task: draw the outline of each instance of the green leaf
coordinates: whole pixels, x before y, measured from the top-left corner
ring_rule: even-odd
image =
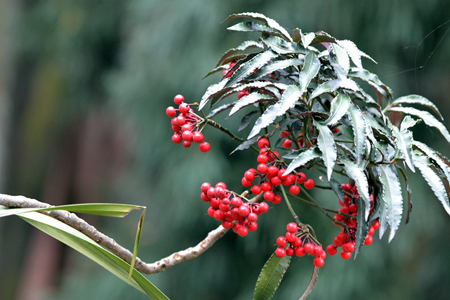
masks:
[[[435,195],[442,204],[447,213],[450,215],[450,205],[448,195],[445,187],[441,179],[434,171],[429,165],[429,159],[422,155],[415,154],[413,157],[414,164],[420,171],[422,175],[428,184],[431,188]]]
[[[267,38],[261,40],[264,44],[275,52],[281,54],[306,54],[308,51],[299,44],[298,43],[288,42],[276,36],[270,36]]]
[[[274,253],[268,260],[263,267],[256,283],[253,300],[267,300],[271,299],[278,288],[285,273],[290,265],[291,257],[287,256],[280,258]]]
[[[380,225],[379,230],[379,239],[381,239],[386,231],[389,225],[387,215],[386,203],[383,201],[381,201],[380,204],[380,214],[379,221]]]
[[[305,34],[301,33],[301,40],[304,47],[307,48],[313,41],[315,37],[315,33],[309,33]]]
[[[365,241],[365,238],[369,231],[369,221],[364,219],[364,217],[366,209],[366,205],[364,201],[360,201],[359,206],[358,204],[357,221],[357,229],[355,235],[356,239],[355,244],[355,254],[354,256],[355,260],[360,251]]]
[[[320,62],[316,54],[312,52],[309,52],[305,57],[303,67],[299,74],[299,88],[302,96],[307,89],[312,79],[317,76],[318,73],[320,69]]]
[[[225,86],[229,79],[227,78],[216,84],[214,84],[208,87],[201,99],[198,109],[199,111],[203,109],[203,108],[207,103],[211,97],[223,90]]]
[[[228,58],[236,56],[252,54],[264,50],[263,46],[261,43],[253,41],[245,41],[240,45],[236,48],[229,49],[220,59],[217,65],[217,67],[221,66],[224,63],[228,61]]]
[[[209,113],[206,117],[208,119],[209,119],[226,110],[234,106],[238,101],[233,101],[235,102],[225,104],[215,109]]]
[[[145,211],[145,208],[141,215],[138,225],[137,230],[133,252],[132,261],[130,265],[130,269],[128,278],[128,282],[132,281],[131,280],[134,268],[133,266],[135,265],[136,260],[139,248],[141,234],[142,232],[142,228],[145,216],[146,209]]]
[[[292,161],[287,168],[285,172],[286,175],[290,173],[295,169],[304,165],[310,161],[316,158],[321,157],[321,152],[315,147],[311,148],[306,149],[308,150],[302,150],[298,156],[292,160]]]
[[[228,67],[224,65],[220,65],[222,66],[219,66],[210,71],[210,72],[202,78],[204,79],[206,78],[213,74],[217,73],[218,72],[222,72],[223,74],[223,70],[228,69]]]
[[[387,99],[392,99],[393,95],[393,94],[392,90],[379,79],[378,76],[364,69],[356,68],[351,68],[349,73],[348,74],[349,78],[350,77],[358,78],[365,81],[371,85],[376,91],[380,93]]]
[[[386,204],[386,213],[387,219],[390,229],[389,242],[392,240],[401,222],[403,206],[403,202],[402,191],[396,169],[393,165],[385,165],[381,164],[383,165],[379,165],[380,175],[379,179],[383,186],[381,198]]]
[[[397,127],[393,126],[393,133],[396,139],[395,140],[395,144],[396,142],[398,148],[404,156],[405,160],[406,163],[411,170],[411,171],[415,172],[414,166],[412,160],[412,151],[413,137],[411,131],[408,130],[404,131],[399,131]]]
[[[229,87],[240,81],[244,79],[258,68],[262,67],[266,64],[271,60],[279,55],[269,50],[256,55],[256,56],[240,66],[233,74],[226,83],[224,87]]]
[[[229,30],[235,31],[250,32],[262,32],[273,33],[274,31],[273,29],[267,26],[265,26],[259,23],[253,22],[241,22],[227,28]]]
[[[333,50],[336,56],[336,60],[339,65],[343,68],[346,74],[347,74],[350,68],[350,62],[349,57],[345,50],[340,46],[336,44],[332,44],[331,47]]]
[[[402,131],[407,130],[412,127],[416,125],[416,124],[420,122],[420,120],[417,120],[413,118],[408,115],[407,114],[402,120],[400,124],[400,130]]]
[[[314,120],[314,126],[318,129],[319,133],[317,138],[317,142],[320,150],[322,152],[322,156],[324,163],[327,168],[327,178],[330,179],[333,172],[334,166],[337,158],[336,147],[334,139],[333,134],[330,129],[326,125],[322,125],[318,122]]]
[[[341,184],[332,177],[331,176],[328,180],[329,183],[331,188],[335,194],[342,203],[345,203],[345,195]]]
[[[409,185],[407,176],[406,175],[406,174],[402,167],[396,166],[397,170],[401,173],[404,179],[406,187],[406,189],[408,197],[408,205],[407,214],[405,220],[405,225],[408,224],[410,216],[410,214],[412,210],[412,205],[411,198],[412,192]]]
[[[46,208],[19,208],[5,209],[0,211],[0,217],[19,214],[19,213],[32,212],[36,212],[58,210],[64,210],[72,212],[83,213],[102,216],[117,217],[123,217],[127,215],[131,210],[145,208],[144,206],[140,206],[127,204],[109,203],[91,203],[87,204],[77,204],[54,206]]]
[[[334,98],[331,102],[330,116],[329,117],[324,123],[331,126],[337,123],[347,112],[350,106],[351,102],[351,100],[349,96],[345,94],[339,94],[338,96]]]
[[[275,20],[268,18],[262,14],[258,13],[240,13],[236,14],[233,14],[223,21],[224,22],[237,18],[245,17],[248,18],[254,19],[262,22],[269,27],[279,32],[286,40],[291,41],[292,41],[291,37],[290,36],[286,30],[278,24]]]
[[[261,78],[262,77],[274,72],[275,71],[284,69],[293,66],[298,66],[302,64],[304,60],[298,59],[285,59],[283,60],[273,61],[272,63],[263,67],[259,69],[253,74],[248,77],[248,80],[257,80]]]
[[[413,140],[413,146],[422,152],[434,161],[439,167],[444,172],[446,179],[450,179],[450,168],[445,162],[442,158],[443,157],[441,154],[427,146],[427,145],[421,142]]]
[[[262,94],[261,94],[257,92],[253,92],[255,93],[251,93],[248,95],[244,96],[236,102],[235,103],[229,114],[229,116],[233,115],[241,109],[245,107],[261,101],[277,100],[276,98],[270,95]]]
[[[393,111],[404,112],[402,113],[413,115],[423,120],[426,125],[437,128],[446,139],[449,143],[450,141],[450,134],[445,126],[432,115],[430,113],[413,108],[409,107],[392,107],[387,110],[389,111]]]
[[[252,138],[260,132],[262,128],[264,128],[273,123],[276,117],[283,115],[286,111],[295,106],[295,104],[299,99],[301,97],[301,93],[297,85],[291,85],[285,90],[283,94],[281,99],[275,104],[266,109],[264,113],[259,117],[251,131],[248,137],[248,139]]]
[[[310,44],[323,43],[336,43],[337,40],[326,32],[320,31],[322,32],[316,32],[315,35],[314,39],[312,40]]]
[[[368,220],[370,211],[370,200],[368,186],[368,181],[366,175],[360,167],[354,163],[350,161],[345,159],[341,159],[340,161],[344,166],[344,168],[348,177],[354,180],[358,190],[358,193],[365,203],[365,209],[364,220]]]
[[[257,142],[258,138],[257,136],[253,138],[246,141],[242,143],[230,153],[230,155],[237,151],[242,150],[244,150],[250,148],[250,146]]]
[[[170,299],[165,295],[139,272],[133,269],[131,280],[128,283],[128,273],[130,265],[117,256],[106,250],[86,236],[73,228],[49,216],[34,212],[29,212],[18,215],[23,219],[32,225],[79,252],[97,263],[112,273],[138,290],[148,295],[152,299],[157,300]]]
[[[339,79],[338,79],[327,81],[319,85],[313,92],[310,96],[308,101],[310,101],[316,97],[321,95],[325,93],[330,93],[335,91],[339,88],[343,88],[355,91],[359,90],[359,89],[355,82],[349,79],[345,78],[341,78]]]
[[[253,111],[252,111],[246,115],[245,115],[241,121],[238,131],[240,131],[246,128],[250,123],[254,117],[260,113],[259,111],[255,110]]]
[[[398,98],[390,104],[392,105],[390,106],[398,106],[402,104],[417,104],[425,106],[431,109],[443,120],[443,118],[440,112],[434,103],[429,100],[426,98],[419,95],[417,95],[411,94],[413,95],[409,95]]]
[[[347,115],[352,124],[354,137],[354,143],[355,147],[357,164],[360,165],[364,152],[366,136],[366,123],[362,113],[358,107],[352,103],[347,111]]]
[[[363,69],[361,62],[361,57],[364,53],[357,48],[357,47],[352,41],[348,40],[338,40],[337,43],[340,46],[347,52],[353,62],[358,68]]]

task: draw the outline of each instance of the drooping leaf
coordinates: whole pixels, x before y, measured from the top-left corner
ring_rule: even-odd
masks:
[[[240,81],[244,79],[253,72],[257,69],[263,66],[268,63],[272,59],[273,59],[279,55],[269,50],[258,54],[245,63],[240,66],[233,74],[229,79],[224,87],[229,87]]]
[[[299,44],[298,43],[285,41],[285,40],[276,36],[269,36],[268,38],[262,39],[262,42],[273,51],[279,54],[306,54],[308,51]]]
[[[262,51],[264,49],[262,44],[258,42],[252,41],[246,41],[242,43],[242,44],[235,48],[229,49],[220,59],[217,65],[217,67],[221,66],[230,57],[238,55],[246,55],[251,54]]]
[[[291,258],[290,256],[285,256],[281,258],[273,254],[268,260],[263,267],[256,283],[253,300],[267,300],[271,299],[278,288],[284,275],[288,268],[290,264]]]
[[[387,215],[386,203],[383,201],[381,201],[380,204],[380,214],[379,221],[380,225],[379,230],[379,239],[381,239],[386,231],[389,225]]]
[[[429,165],[429,159],[422,155],[414,154],[413,158],[414,164],[420,171],[423,177],[426,181],[438,199],[442,204],[447,213],[450,215],[450,205],[448,195],[445,187],[441,179],[434,171]]]
[[[416,124],[420,122],[420,120],[417,120],[408,115],[406,115],[402,120],[400,124],[400,130],[402,131],[407,130],[412,127],[416,125]]]
[[[365,123],[366,125],[365,119],[362,113],[358,107],[352,103],[347,111],[347,115],[352,124],[354,137],[354,141],[356,156],[357,161],[355,162],[359,165],[361,161],[364,154],[365,148],[366,132]]]
[[[443,120],[443,118],[440,112],[434,103],[422,96],[413,94],[411,95],[404,96],[398,98],[391,103],[391,106],[397,106],[403,104],[417,104],[425,106],[431,109]]]
[[[331,126],[337,123],[347,112],[350,106],[351,100],[349,96],[345,94],[340,94],[331,101],[330,115],[329,117],[324,123]]]
[[[315,147],[311,148],[306,149],[308,150],[301,150],[297,157],[292,160],[292,161],[287,168],[285,172],[286,175],[290,173],[295,169],[304,165],[310,161],[316,158],[321,157],[321,152]]]
[[[325,93],[331,93],[335,91],[339,88],[343,88],[355,91],[359,90],[359,88],[355,82],[354,81],[347,78],[341,78],[343,79],[338,79],[327,81],[319,85],[313,92],[310,96],[308,101],[310,101],[316,97],[321,95]]]
[[[445,159],[442,155],[425,144],[421,142],[417,141],[413,141],[413,147],[416,148],[422,152],[434,161],[444,173],[445,177],[450,180],[450,168],[446,163],[444,160]]]
[[[305,57],[303,67],[299,74],[299,88],[302,96],[305,91],[306,91],[308,86],[313,78],[318,74],[320,67],[320,62],[317,56],[317,55],[312,52],[309,52]]]
[[[341,159],[340,161],[344,166],[344,168],[348,177],[354,180],[358,190],[358,193],[365,203],[365,210],[364,219],[368,221],[370,210],[370,200],[368,186],[368,181],[365,173],[359,166],[352,162],[346,159]]]
[[[252,111],[246,115],[245,115],[241,121],[238,131],[240,131],[246,128],[251,122],[254,117],[259,114],[259,111],[255,110],[253,111]]]
[[[412,210],[412,203],[411,198],[412,192],[409,185],[407,176],[406,175],[406,174],[402,167],[396,166],[398,171],[401,173],[404,179],[406,187],[406,189],[408,197],[408,205],[407,214],[405,220],[405,225],[408,224],[410,216],[410,214]]]
[[[252,138],[260,132],[260,130],[264,128],[273,123],[276,117],[283,115],[286,111],[293,107],[299,99],[301,95],[299,88],[295,85],[290,85],[284,92],[281,99],[275,104],[266,109],[264,113],[259,117],[251,131],[248,137],[248,139]]]
[[[338,40],[337,43],[340,46],[347,52],[353,62],[358,68],[363,69],[361,62],[361,52],[353,42],[349,40]]]
[[[413,139],[411,131],[408,130],[404,131],[399,131],[394,125],[393,129],[393,133],[396,139],[395,140],[395,144],[396,142],[398,148],[404,156],[405,160],[406,163],[411,170],[411,171],[415,172],[414,166],[412,160],[412,147]]]
[[[393,95],[393,94],[392,90],[379,79],[378,76],[364,69],[356,68],[351,68],[349,73],[348,74],[349,78],[350,77],[358,78],[365,81],[371,85],[376,91],[380,93],[387,99],[392,99]]]
[[[386,165],[382,164],[379,166],[380,174],[379,180],[382,184],[383,188],[381,198],[386,204],[386,209],[387,219],[390,229],[389,242],[392,240],[401,222],[403,207],[403,200],[402,191],[398,176],[395,167],[392,165]]]
[[[224,22],[228,21],[232,19],[244,17],[253,19],[262,22],[269,27],[279,32],[286,40],[291,41],[292,41],[291,37],[290,36],[286,30],[278,24],[275,20],[268,18],[262,14],[258,13],[240,13],[236,14],[233,14],[223,21]]]
[[[392,107],[387,110],[389,111],[393,111],[404,112],[402,113],[413,115],[423,120],[426,125],[437,128],[446,139],[449,143],[450,141],[450,134],[445,126],[432,115],[430,113],[413,108],[409,107]]]
[[[318,122],[314,120],[314,126],[318,129],[319,133],[317,137],[317,143],[319,148],[322,153],[322,157],[325,165],[327,168],[327,179],[329,180],[331,177],[337,157],[335,141],[334,140],[333,134],[327,125],[323,125]]]
[[[357,219],[357,230],[355,236],[356,239],[355,244],[355,254],[354,256],[355,260],[360,251],[365,241],[365,238],[369,231],[369,221],[364,219],[364,217],[366,209],[365,205],[366,205],[364,201],[360,201],[359,206],[358,204]]]
[[[336,44],[332,44],[331,47],[333,50],[336,56],[337,63],[342,67],[346,74],[347,74],[350,68],[350,62],[349,57],[346,51],[340,46]]]
[[[222,65],[220,66],[219,66],[215,68],[205,75],[203,78],[204,79],[208,77],[213,74],[217,73],[218,72],[223,72],[223,70],[227,69],[227,66],[226,65]]]
[[[214,94],[219,92],[224,89],[225,86],[229,79],[227,78],[223,80],[216,84],[209,86],[202,97],[202,98],[199,104],[198,110],[202,110],[205,105],[206,105],[208,101]]]
[[[243,97],[236,102],[234,106],[231,110],[229,116],[230,116],[237,112],[241,109],[252,104],[263,101],[275,100],[277,99],[272,96],[258,93],[259,92],[255,92]]]
[[[212,118],[218,114],[234,106],[238,101],[236,101],[234,102],[225,104],[213,110],[208,114],[206,118],[208,119]]]
[[[139,248],[140,243],[140,239],[142,231],[143,221],[144,223],[145,214],[146,210],[144,210],[141,215],[138,225],[136,234],[133,252],[132,261],[131,261],[129,273],[128,278],[128,282],[130,282],[133,274],[133,271],[137,256]]]
[[[227,28],[229,30],[235,31],[250,32],[259,32],[274,33],[273,29],[269,27],[256,22],[241,22]],[[276,34],[280,34],[277,31]]]
[[[283,60],[273,61],[272,63],[263,67],[259,69],[253,74],[248,77],[248,80],[257,80],[264,76],[265,76],[274,72],[275,71],[284,69],[293,66],[298,66],[302,64],[304,60],[298,59],[285,59]]]
[[[257,136],[253,138],[241,143],[241,144],[230,153],[230,155],[237,151],[242,150],[244,150],[250,148],[250,146],[257,142],[258,138]]]
[[[158,300],[168,300],[169,298],[164,294],[141,274],[137,270],[133,269],[131,280],[128,282],[128,273],[130,265],[115,255],[105,249],[83,234],[71,227],[49,216],[34,212],[29,212],[18,215],[23,219],[37,228],[74,249],[89,258],[103,267],[122,280],[126,282],[138,290],[148,295],[151,299]]]

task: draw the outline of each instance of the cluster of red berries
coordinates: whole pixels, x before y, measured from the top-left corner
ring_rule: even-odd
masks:
[[[223,76],[224,74],[225,78],[228,78],[232,76],[233,72],[229,72],[234,66],[237,63],[234,61],[232,62],[231,62],[228,68],[223,71]]]
[[[183,146],[187,148],[190,147],[192,142],[199,143],[199,147],[202,152],[208,152],[210,149],[210,145],[208,142],[204,142],[204,137],[202,133],[198,129],[197,125],[199,118],[193,112],[188,103],[184,103],[184,97],[181,95],[175,95],[174,100],[175,104],[179,105],[178,109],[177,109],[172,106],[167,107],[166,112],[167,115],[172,118],[171,122],[174,133],[172,137],[172,141],[176,144],[178,144],[182,142]],[[176,116],[178,110],[179,116]],[[198,130],[194,131],[195,127]]]
[[[241,236],[246,236],[249,231],[255,231],[259,225],[256,222],[259,215],[268,211],[269,206],[266,202],[256,203],[244,203],[241,198],[228,190],[224,182],[219,182],[213,188],[210,183],[206,182],[201,185],[201,199],[206,202],[209,202],[208,215],[219,221],[222,221],[222,226],[225,228],[233,228],[234,232]]]
[[[278,247],[275,252],[278,257],[291,256],[295,256],[302,257],[309,254],[315,257],[313,262],[316,267],[322,267],[324,264],[324,260],[327,255],[322,246],[317,244],[310,236],[308,232],[306,232],[295,223],[291,222],[287,224],[287,231],[285,236],[278,237],[277,242]]]
[[[349,215],[353,217],[357,216],[359,196],[356,185],[353,186],[349,184],[343,184],[341,185],[346,194],[344,197],[344,204],[340,199],[338,203],[342,206],[338,211],[343,214],[336,213],[335,219],[346,224],[348,228],[346,231],[343,226],[341,231],[334,239],[334,244],[327,246],[327,253],[334,256],[337,252],[337,247],[342,247],[341,256],[344,259],[349,259],[355,250],[355,235],[357,228],[357,222],[355,218],[350,218],[342,214]],[[372,236],[379,227],[379,221],[376,219],[370,228],[363,244],[368,245],[372,244],[373,240]],[[372,214],[373,206],[373,195],[370,195],[371,204],[370,215]]]
[[[300,172],[296,175],[292,174],[284,175],[286,170],[282,164],[278,162],[279,157],[279,153],[276,151],[269,150],[269,142],[266,138],[262,138],[257,142],[260,149],[259,155],[257,158],[258,164],[257,169],[251,168],[246,171],[241,181],[244,187],[251,187],[252,193],[257,195],[264,191],[264,200],[277,204],[281,202],[281,196],[274,192],[274,189],[282,184],[285,186],[289,186],[289,192],[293,195],[298,195],[300,192],[300,186],[297,184],[304,184],[305,189],[312,189],[315,185],[315,181],[312,179],[307,179],[304,173]],[[259,178],[258,184],[253,185],[253,181],[257,178]]]

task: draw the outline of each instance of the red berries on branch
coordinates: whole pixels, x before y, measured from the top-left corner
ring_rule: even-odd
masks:
[[[178,105],[178,109],[170,106],[166,109],[166,114],[172,118],[171,122],[174,133],[172,137],[172,141],[177,144],[182,143],[185,148],[190,147],[192,142],[198,143],[200,151],[204,152],[208,152],[210,149],[210,145],[208,142],[204,142],[204,138],[203,134],[199,131],[197,125],[199,121],[199,117],[192,112],[194,111],[190,108],[190,104],[184,103],[184,97],[181,95],[176,95],[174,98],[174,103]],[[178,110],[179,116],[176,116]]]

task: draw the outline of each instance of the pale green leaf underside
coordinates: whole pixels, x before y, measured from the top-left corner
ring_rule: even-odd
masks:
[[[335,143],[334,139],[333,134],[330,129],[326,125],[322,125],[318,122],[314,120],[314,124],[319,131],[319,134],[317,138],[317,142],[320,150],[322,153],[322,157],[326,167],[327,167],[327,176],[328,180],[330,179],[333,171],[337,156]]]
[[[367,178],[365,174],[362,169],[358,167],[355,163],[345,159],[341,159],[340,163],[341,162],[344,166],[344,168],[348,177],[354,180],[358,190],[359,194],[362,198],[366,205],[365,214],[365,220],[368,220],[369,215],[370,211],[370,200],[368,188],[368,183]]]

